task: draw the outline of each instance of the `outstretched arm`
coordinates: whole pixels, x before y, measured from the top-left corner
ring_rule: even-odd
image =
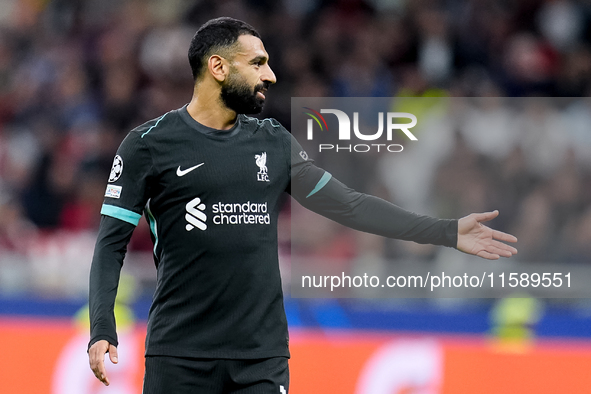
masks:
[[[305,194],[298,188],[292,191],[292,195],[303,206],[315,212],[350,228],[390,238],[413,241],[418,243],[440,245],[451,247],[457,247],[458,221],[454,220],[438,219],[424,215],[416,214],[377,197],[358,192],[349,188],[331,176],[328,181],[315,191]]]
[[[291,151],[291,183],[288,190],[297,201],[307,208],[344,225],[358,230],[393,238],[417,242],[454,247],[463,252],[487,259],[497,259],[501,257],[510,257],[518,252],[515,248],[502,242],[517,242],[516,236],[493,230],[481,223],[492,219],[499,215],[497,211],[469,215],[459,220],[450,220],[438,219],[410,212],[376,197],[363,194],[349,188],[335,179],[327,172],[315,166],[292,135],[290,147]]]
[[[501,257],[510,257],[517,253],[517,249],[502,242],[516,242],[517,238],[512,235],[491,229],[481,223],[494,219],[500,213],[496,210],[492,212],[480,213],[474,213],[462,218],[458,222],[458,226],[457,249],[463,252],[481,257],[486,259],[495,260]]]
[[[502,242],[517,242],[516,237],[490,228],[481,223],[498,217],[499,211],[471,214],[458,220],[443,220],[410,212],[381,199],[361,193],[347,187],[316,166],[309,166],[308,172],[298,180],[305,185],[299,184],[297,189],[292,189],[292,195],[305,207],[346,226],[362,231],[397,239],[454,247],[463,252],[492,260],[502,257],[510,257],[517,253],[517,249]],[[311,185],[306,184],[308,177],[312,179]]]

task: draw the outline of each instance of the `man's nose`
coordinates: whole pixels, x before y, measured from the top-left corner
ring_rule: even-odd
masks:
[[[272,84],[276,83],[276,77],[270,66],[267,65],[267,66],[264,73],[261,76],[261,80],[264,82],[268,82]]]

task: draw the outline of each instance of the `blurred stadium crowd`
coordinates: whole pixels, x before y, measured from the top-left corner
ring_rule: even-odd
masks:
[[[263,116],[275,117],[289,127],[291,97],[340,96],[362,97],[497,96],[589,96],[591,92],[591,5],[588,1],[538,0],[417,0],[208,0],[194,1],[84,0],[0,0],[0,271],[17,260],[19,264],[30,260],[32,245],[50,234],[96,232],[108,172],[117,146],[131,128],[190,101],[192,82],[186,54],[190,39],[199,25],[212,17],[224,15],[244,19],[261,32],[279,83],[270,90]],[[521,123],[510,126],[508,107],[473,109],[460,130],[449,134],[453,144],[433,161],[427,181],[417,190],[437,196],[431,213],[451,217],[494,207],[503,210],[503,218],[496,225],[520,237],[520,259],[591,262],[591,130],[591,103],[587,100],[572,100],[560,107],[541,101],[521,112]],[[412,196],[395,196],[385,170],[382,195],[415,209]],[[147,226],[141,226],[130,250],[151,250]],[[364,241],[348,242],[345,234],[340,253],[358,254]],[[569,118],[568,128],[554,126],[554,122]],[[380,185],[365,185],[366,191],[380,193]]]

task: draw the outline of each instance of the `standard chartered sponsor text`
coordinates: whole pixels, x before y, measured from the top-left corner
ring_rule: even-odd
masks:
[[[268,212],[267,202],[261,203],[257,203],[248,201],[241,203],[227,203],[219,202],[212,205],[213,219],[213,223],[217,225],[224,224],[236,225],[241,224],[270,224],[270,215]]]

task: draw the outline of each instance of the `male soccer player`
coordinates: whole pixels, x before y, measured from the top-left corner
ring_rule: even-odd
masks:
[[[149,315],[146,351],[144,394],[167,393],[288,393],[288,335],[277,257],[277,224],[280,195],[294,184],[293,197],[306,207],[353,228],[389,237],[448,246],[489,259],[512,256],[516,249],[499,241],[516,242],[515,237],[491,229],[479,223],[495,217],[499,212],[472,214],[459,220],[441,220],[408,212],[383,200],[351,190],[314,165],[288,131],[273,119],[259,120],[244,116],[262,111],[266,89],[277,80],[268,63],[268,55],[257,32],[246,23],[229,18],[210,20],[198,30],[190,44],[189,59],[195,83],[193,97],[188,105],[165,114],[131,131],[118,150],[108,182],[100,227],[90,275],[90,304],[91,338],[89,345],[90,365],[97,378],[109,385],[103,359],[108,351],[112,363],[117,363],[117,340],[113,308],[120,271],[128,241],[143,212],[150,224],[154,243],[154,258],[157,269],[157,285]]]

